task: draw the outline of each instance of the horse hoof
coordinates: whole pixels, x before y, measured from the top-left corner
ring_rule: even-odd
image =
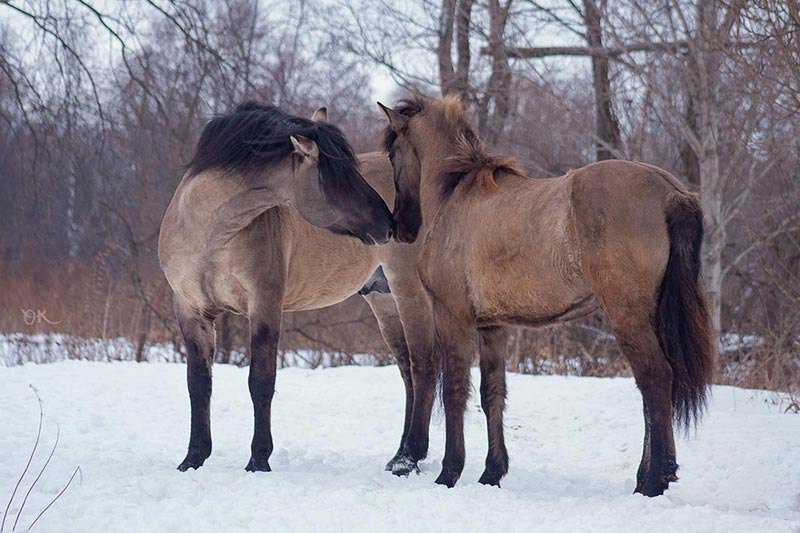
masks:
[[[443,485],[449,488],[453,488],[460,477],[460,473],[449,471],[443,470],[440,474],[435,481],[436,484]]]
[[[387,466],[387,470],[391,470],[392,474],[399,477],[407,477],[412,472],[420,473],[418,462],[406,456],[401,456],[393,459]]]
[[[267,459],[258,459],[251,457],[245,469],[246,471],[251,472],[270,472],[271,470]]]
[[[661,496],[669,487],[669,478],[664,478],[662,479],[657,479],[645,480],[643,484],[638,484],[633,493],[639,493],[648,497],[652,497]]]
[[[502,477],[502,475],[485,470],[479,479],[479,483],[484,485],[495,486],[500,488],[500,480]]]
[[[403,465],[405,463],[411,463],[415,464],[418,462],[413,460],[410,456],[404,454],[398,451],[393,458],[388,461],[385,467],[385,471],[394,471],[395,467]]]
[[[666,488],[658,487],[654,487],[649,484],[645,484],[644,486],[635,488],[634,493],[638,493],[651,498],[663,495]]]
[[[181,464],[177,467],[177,471],[184,472],[190,469],[197,469],[201,467],[204,463],[206,457],[200,457],[189,455],[180,463]]]
[[[636,478],[641,478],[637,483],[634,493],[639,493],[649,497],[661,496],[669,487],[669,483],[678,481],[677,471],[679,466],[673,462],[665,467],[662,471],[663,475],[654,475],[650,472]]]

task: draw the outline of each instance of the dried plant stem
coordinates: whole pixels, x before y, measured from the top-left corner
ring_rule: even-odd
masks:
[[[75,470],[67,483],[64,487],[39,514],[28,527],[28,530],[31,530],[35,524],[44,513],[60,498],[69,487],[77,474],[82,472],[79,465]],[[82,480],[82,474],[81,476],[81,482]]]
[[[39,403],[39,421],[36,439],[24,470],[18,479],[3,515],[2,523],[0,523],[0,533],[4,531],[5,524],[10,507],[15,497],[20,485],[30,466],[40,440],[43,421],[43,410],[41,397],[39,395],[37,390],[31,384],[30,387],[36,396]]]
[[[60,437],[60,426],[57,426],[57,436],[54,445],[46,461],[26,493],[22,503],[18,511],[12,528],[12,532],[16,530],[17,525],[29,496],[35,486],[43,474],[51,460],[58,445]]]

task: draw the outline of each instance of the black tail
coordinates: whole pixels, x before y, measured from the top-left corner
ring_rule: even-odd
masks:
[[[699,281],[701,265],[700,251],[703,239],[703,215],[696,197],[677,193],[668,203],[666,215],[670,245],[669,259],[660,292],[658,316],[656,322],[659,341],[673,371],[672,398],[675,423],[686,430],[692,423],[696,424],[705,407],[707,390],[713,378],[716,356],[708,308]]]

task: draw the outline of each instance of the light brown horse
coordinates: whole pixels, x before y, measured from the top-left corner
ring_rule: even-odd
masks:
[[[636,491],[649,496],[660,495],[677,476],[672,423],[689,424],[702,411],[715,360],[707,310],[698,282],[703,217],[698,202],[675,177],[652,165],[625,161],[602,161],[553,179],[528,179],[512,160],[489,155],[469,125],[457,99],[434,100],[420,97],[406,100],[393,110],[382,107],[390,120],[385,143],[396,171],[396,188],[413,191],[415,199],[407,204],[408,212],[427,222],[419,273],[433,303],[437,350],[443,355],[443,396],[446,419],[446,450],[438,483],[453,487],[464,467],[463,416],[469,393],[469,370],[475,348],[480,346],[481,404],[487,419],[489,450],[481,483],[496,484],[509,469],[503,433],[503,414],[506,392],[504,362],[509,325],[540,326],[576,319],[600,308],[606,313],[643,397],[645,428],[643,456],[638,470]],[[403,213],[394,212],[395,220],[403,219]]]
[[[282,312],[328,307],[361,290],[377,318],[389,349],[395,354],[406,388],[406,415],[400,449],[386,467],[398,474],[408,474],[427,450],[429,417],[435,389],[436,368],[427,363],[433,354],[433,327],[427,298],[415,269],[420,244],[387,243],[394,225],[385,203],[395,199],[391,164],[382,153],[363,154],[357,161],[343,135],[328,122],[324,107],[309,120],[294,116],[272,107],[249,103],[211,121],[204,130],[191,163],[164,216],[159,241],[159,257],[166,277],[174,292],[176,315],[187,346],[188,370],[187,377],[191,408],[191,430],[188,452],[178,469],[199,468],[211,452],[210,410],[211,366],[215,349],[214,318],[225,311],[246,315],[250,322],[250,361],[249,386],[254,408],[254,432],[248,471],[268,471],[273,444],[269,420],[276,375],[276,361]],[[382,264],[389,282],[375,270]],[[416,362],[412,369],[410,353]]]

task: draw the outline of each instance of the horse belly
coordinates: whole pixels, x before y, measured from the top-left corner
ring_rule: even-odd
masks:
[[[327,230],[308,225],[292,245],[283,305],[284,311],[295,311],[322,308],[341,302],[358,291],[377,267],[379,261],[374,250],[353,238],[335,235]]]
[[[504,238],[482,239],[482,243],[473,254],[474,260],[470,262],[468,277],[473,308],[479,323],[510,323],[536,326],[575,318],[571,315],[594,307],[589,286],[580,273],[573,255],[571,245],[566,235],[565,225],[552,220],[538,232],[530,223],[520,235],[510,235],[506,226]]]
[[[476,319],[479,324],[488,325],[506,323],[535,326],[545,325],[582,316],[596,307],[588,287],[578,280],[561,278],[553,272],[540,269],[535,271],[529,270],[513,273],[504,268],[499,268],[495,270],[496,276],[487,277],[473,289]],[[491,279],[504,281],[496,283]]]

